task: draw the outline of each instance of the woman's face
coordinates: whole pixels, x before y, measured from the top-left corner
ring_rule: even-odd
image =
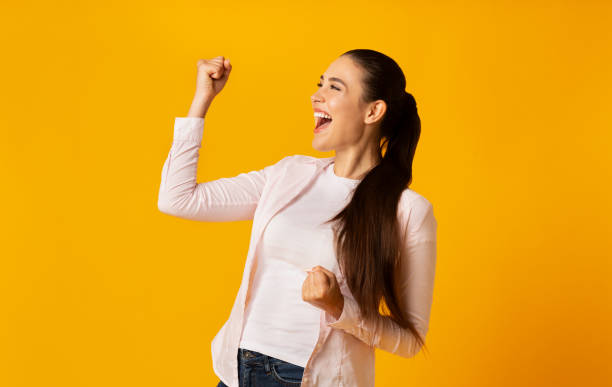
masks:
[[[331,116],[332,121],[320,131],[315,131],[312,143],[313,148],[319,151],[342,150],[366,141],[366,137],[367,111],[368,105],[361,102],[360,98],[362,93],[361,81],[362,71],[348,56],[342,56],[331,63],[319,80],[318,89],[311,97],[312,106],[314,110],[322,110]],[[320,119],[316,117],[314,127]]]

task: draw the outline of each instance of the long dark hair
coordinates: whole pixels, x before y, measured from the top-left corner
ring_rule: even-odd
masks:
[[[367,103],[380,99],[385,101],[387,108],[380,125],[379,153],[382,161],[369,171],[356,187],[350,201],[343,210],[325,223],[334,222],[335,247],[339,265],[347,285],[359,306],[362,318],[371,319],[378,316],[382,305],[383,312],[404,329],[409,329],[415,336],[421,347],[425,346],[425,341],[409,318],[400,301],[399,280],[396,276],[400,273],[402,236],[397,214],[399,200],[404,189],[410,185],[412,178],[412,165],[421,127],[414,97],[405,91],[406,80],[402,70],[393,59],[377,51],[366,49],[353,49],[342,54],[350,57],[363,71],[362,85],[363,89],[362,102]]]

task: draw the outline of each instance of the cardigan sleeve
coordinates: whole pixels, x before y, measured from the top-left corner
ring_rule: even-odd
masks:
[[[212,222],[252,220],[272,165],[259,170],[241,173],[233,177],[226,177],[206,182],[197,183],[196,179],[199,155],[203,134],[204,118],[196,117],[176,117],[174,124],[173,142],[162,168],[158,199],[158,209],[165,214],[192,220]]]
[[[400,301],[407,312],[408,317],[413,323],[424,340],[428,330],[430,314],[432,304],[436,261],[436,242],[437,224],[431,203],[422,198],[415,200],[410,212],[410,219],[404,233],[404,242],[402,254],[403,264],[403,270],[401,274],[401,291],[403,296]],[[408,358],[415,356],[421,349],[418,342],[410,330],[402,328],[388,316],[379,314],[374,321],[365,321],[360,316],[359,307],[354,298],[345,296],[343,311],[337,320],[325,311],[325,317],[327,325],[346,331],[371,346]]]

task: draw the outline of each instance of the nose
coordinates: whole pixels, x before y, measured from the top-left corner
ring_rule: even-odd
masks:
[[[321,102],[322,100],[321,94],[320,93],[321,89],[319,87],[311,96],[311,101],[314,102]]]

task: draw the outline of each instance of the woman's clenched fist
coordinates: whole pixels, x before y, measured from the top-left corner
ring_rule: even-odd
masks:
[[[319,265],[313,267],[304,281],[302,287],[302,299],[318,308],[323,309],[336,318],[339,318],[342,312],[344,303],[344,297],[340,290],[340,288],[334,273]]]
[[[223,89],[229,77],[232,67],[230,60],[225,58],[224,56],[218,56],[211,59],[199,59],[197,63],[197,71],[196,94],[211,100]]]

